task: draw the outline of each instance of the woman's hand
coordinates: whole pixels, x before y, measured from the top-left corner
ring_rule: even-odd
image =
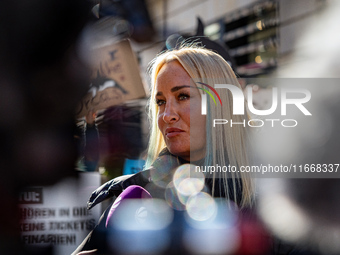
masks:
[[[87,209],[91,209],[92,208],[97,204],[103,201],[104,200],[114,196],[114,195],[118,196],[122,191],[123,189],[121,185],[123,181],[127,179],[133,175],[124,175],[115,178],[107,182],[98,188],[92,193],[90,198],[87,204]]]
[[[91,209],[97,204],[105,200],[114,196],[118,196],[124,189],[131,185],[138,185],[143,187],[150,182],[150,170],[145,170],[135,174],[119,176],[107,182],[94,191],[91,196],[87,204],[87,209]]]
[[[91,196],[87,204],[87,208],[90,209],[94,207],[97,204],[105,200],[114,196],[118,196],[124,189],[131,185],[138,185],[144,188],[151,180],[156,181],[164,180],[168,182],[172,181],[172,176],[173,172],[180,164],[178,158],[170,154],[167,149],[163,149],[158,158],[157,158],[149,169],[130,175],[125,175],[117,177],[107,182],[94,191]],[[151,179],[151,174],[153,176]],[[156,171],[156,175],[154,174]]]

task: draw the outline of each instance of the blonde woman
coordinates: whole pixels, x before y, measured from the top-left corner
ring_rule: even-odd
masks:
[[[219,125],[213,126],[213,119],[223,119],[238,123],[248,122],[248,115],[232,115],[233,98],[229,90],[223,89],[215,89],[219,97],[220,105],[215,105],[213,99],[207,101],[207,115],[202,114],[201,108],[202,96],[217,84],[231,84],[240,88],[237,78],[228,63],[219,55],[209,50],[193,46],[183,46],[178,49],[172,50],[161,54],[152,61],[150,66],[151,76],[151,96],[148,104],[150,123],[150,137],[145,170],[137,174],[115,178],[94,191],[88,203],[88,209],[109,197],[120,194],[122,190],[131,185],[140,185],[150,192],[152,196],[159,196],[159,192],[154,195],[155,187],[154,183],[162,179],[167,183],[171,181],[171,173],[179,166],[185,163],[192,163],[202,167],[207,166],[233,166],[238,169],[242,166],[248,165],[247,145],[248,141],[247,127],[243,125]],[[225,197],[227,201],[233,200],[240,208],[250,207],[253,200],[253,192],[251,180],[246,174],[237,171],[206,174],[206,189],[213,197]],[[97,248],[87,243],[86,250]]]
[[[223,119],[235,123],[248,123],[248,115],[232,115],[233,103],[232,95],[228,89],[215,89],[221,100],[221,104],[217,105],[207,97],[207,115],[201,115],[201,95],[206,93],[207,85],[213,88],[215,84],[231,84],[240,88],[237,78],[229,65],[221,56],[207,49],[194,46],[183,46],[178,49],[162,53],[155,58],[150,64],[151,80],[151,94],[148,106],[150,123],[150,137],[145,170],[154,169],[164,172],[184,163],[197,163],[203,166],[233,166],[237,167],[249,165],[247,149],[249,139],[247,126],[242,124],[226,125],[213,125],[213,119]],[[253,200],[253,189],[250,177],[246,173],[236,172],[229,172],[213,173],[206,178],[213,196],[224,196],[228,199],[234,200],[241,207],[250,207]],[[88,204],[90,208],[107,198],[120,193],[123,189],[132,184],[144,186],[152,180],[147,172],[138,174],[118,177],[110,181],[99,188],[93,193]],[[173,132],[167,133],[172,128],[179,129],[177,134]]]
[[[157,158],[159,154],[165,147],[174,155],[191,162],[201,160],[205,166],[226,166],[230,165],[238,167],[248,165],[247,143],[248,139],[247,127],[240,125],[217,125],[213,128],[213,119],[231,120],[235,123],[247,123],[248,115],[232,115],[232,108],[233,101],[231,93],[225,89],[216,89],[223,105],[215,105],[213,100],[209,100],[207,106],[208,112],[205,116],[201,114],[201,94],[205,93],[203,89],[207,89],[206,84],[212,87],[216,84],[231,84],[240,88],[237,78],[229,65],[221,56],[209,50],[202,48],[184,46],[177,50],[173,50],[159,55],[151,64],[151,77],[152,87],[149,108],[149,113],[151,124],[151,130],[146,167],[150,167]],[[171,149],[171,145],[176,143],[175,139],[169,139],[162,128],[164,121],[167,127],[178,124],[168,124],[164,116],[167,110],[171,111],[172,105],[165,109],[167,103],[163,101],[162,96],[157,96],[160,87],[167,82],[166,78],[170,81],[168,86],[173,87],[184,85],[191,86],[179,90],[178,95],[188,94],[187,99],[178,107],[189,106],[191,123],[187,123],[190,128],[189,139],[181,149],[186,152],[191,152],[189,157],[181,157],[181,152]],[[226,194],[230,199],[237,201],[237,193],[241,192],[241,200],[239,206],[250,206],[253,198],[252,185],[249,176],[243,173],[226,173],[218,173],[222,180],[222,193]],[[203,143],[204,152],[196,156],[195,146],[197,142]],[[179,118],[178,122],[181,122],[180,112],[176,113],[177,109],[173,109],[174,118]],[[212,179],[212,192],[214,194],[217,177]],[[183,73],[183,81],[173,79]],[[196,126],[202,133],[195,132]],[[168,94],[170,98],[177,95]],[[169,76],[162,79],[165,73]],[[228,183],[232,183],[232,187],[228,187]],[[230,192],[234,193],[234,196],[230,197]],[[188,117],[189,113],[183,115]],[[160,102],[155,104],[155,100]]]

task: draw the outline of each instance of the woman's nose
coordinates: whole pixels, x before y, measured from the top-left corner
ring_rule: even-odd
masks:
[[[175,122],[178,121],[179,117],[178,113],[177,108],[172,102],[167,102],[166,105],[165,110],[163,114],[163,118],[164,122],[169,123]]]

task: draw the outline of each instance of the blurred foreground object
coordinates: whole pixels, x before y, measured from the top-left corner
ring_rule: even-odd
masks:
[[[340,93],[339,84],[340,80],[339,74],[340,38],[337,32],[339,20],[340,1],[329,1],[327,8],[315,16],[315,20],[296,46],[296,51],[290,59],[290,64],[282,68],[277,74],[282,79],[287,77],[314,78],[307,88],[311,91],[311,104],[310,108],[313,115],[308,123],[299,123],[300,128],[293,130],[285,130],[284,134],[271,135],[266,141],[259,142],[258,147],[266,154],[261,156],[276,161],[279,157],[282,163],[291,164],[306,162],[304,170],[309,171],[303,179],[297,178],[291,178],[261,179],[259,185],[259,211],[263,219],[269,227],[278,237],[295,244],[307,246],[309,250],[324,254],[339,254],[340,250],[339,240],[340,230],[340,195],[340,170],[334,168],[333,173],[338,175],[331,179],[324,178],[320,179],[314,178],[316,165],[314,170],[310,167],[312,163],[321,164],[323,171],[325,164],[330,171],[329,164],[339,164],[340,138],[338,125],[339,121],[339,97]],[[301,83],[307,79],[299,79]]]
[[[1,19],[0,26],[1,35],[0,40],[0,120],[1,152],[0,161],[2,172],[0,187],[3,209],[0,214],[0,246],[1,254],[25,254],[19,242],[19,224],[17,212],[17,202],[19,190],[24,186],[52,184],[67,176],[75,175],[74,166],[76,158],[76,148],[73,140],[74,122],[74,115],[77,104],[86,91],[84,84],[88,83],[88,68],[77,54],[78,48],[78,37],[89,16],[90,6],[87,1],[79,0],[48,0],[17,1],[3,0],[1,6],[0,15]],[[47,250],[44,254],[51,252]]]

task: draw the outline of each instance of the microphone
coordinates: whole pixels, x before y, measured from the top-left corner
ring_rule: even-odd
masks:
[[[141,199],[148,198],[148,199],[152,198],[152,197],[149,192],[140,186],[136,185],[132,185],[128,187],[120,194],[112,205],[108,214],[106,221],[106,227],[110,224],[110,220],[111,220],[114,213],[119,206],[123,200],[130,199]]]
[[[106,220],[107,234],[107,241],[109,252],[116,254],[163,254],[169,247],[171,243],[171,237],[170,226],[173,220],[174,215],[172,210],[166,202],[162,200],[152,198],[149,192],[140,186],[135,185],[131,185],[122,192],[111,207]]]

